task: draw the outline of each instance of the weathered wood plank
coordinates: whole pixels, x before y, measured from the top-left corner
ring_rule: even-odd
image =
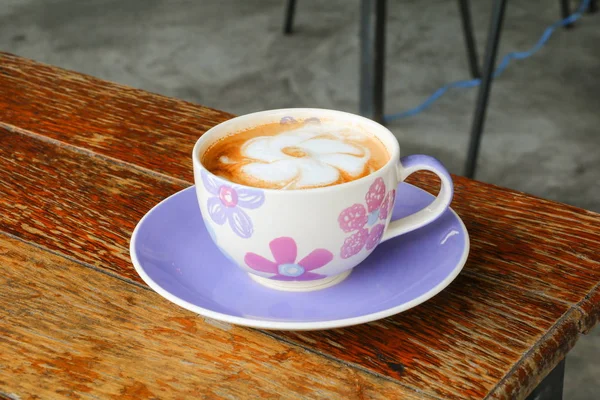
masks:
[[[318,332],[295,332],[279,333],[295,343],[301,343],[341,359],[368,367],[372,370],[395,378],[413,387],[427,388],[441,398],[465,399],[470,398],[476,399],[485,397],[495,386],[528,351],[534,349],[527,357],[543,364],[551,352],[536,349],[536,343],[548,341],[542,337],[570,309],[567,305],[512,288],[476,278],[462,273],[448,288],[421,306],[382,321],[341,329]],[[570,341],[578,337],[576,329],[570,336],[553,338],[545,348],[570,349]],[[535,376],[535,371],[529,371]]]
[[[598,284],[584,300],[579,303],[578,308],[583,316],[582,320],[580,322],[580,330],[584,333],[589,333],[589,331],[597,325],[600,320],[600,284]]]
[[[90,157],[52,144],[0,128],[0,170],[2,174],[0,181],[0,229],[6,232],[59,252],[74,259],[115,272],[121,276],[141,282],[131,264],[128,247],[129,239],[137,221],[153,206],[165,197],[184,188],[181,184],[153,178],[138,171]]]
[[[516,364],[513,370],[493,389],[488,398],[493,399],[525,399],[567,354],[574,345],[578,337],[578,323],[581,317],[576,309],[571,309],[556,326],[552,328],[532,350]]]
[[[286,338],[413,385],[432,385],[432,393],[456,398],[455,388],[465,385],[465,397],[476,397],[490,389],[496,397],[521,397],[576,340],[577,331],[588,331],[600,318],[600,250],[600,217],[594,213],[457,177],[454,207],[465,222],[472,237],[471,258],[459,280],[443,293],[448,303],[440,303],[442,295],[406,314],[370,325],[327,332],[329,342],[314,334]],[[5,172],[0,183],[0,229],[99,268],[139,281],[130,264],[127,248],[130,233],[138,219],[155,203],[191,182],[190,152],[196,138],[209,127],[231,116],[223,113],[106,82],[12,56],[0,55],[0,125],[10,130],[0,130],[0,171]],[[452,370],[455,366],[441,362],[449,354],[463,357],[465,348],[452,352],[451,345],[461,340],[492,351],[488,360],[471,361],[458,372]],[[410,180],[430,189],[437,185],[425,174]],[[85,149],[86,154],[59,147],[56,143]],[[489,339],[508,340],[508,351]],[[556,322],[550,332],[561,332],[562,336],[540,335]],[[95,153],[119,162],[107,162],[89,156]],[[487,317],[468,312],[473,309],[489,310]],[[405,342],[416,343],[414,353],[407,352]],[[437,337],[422,337],[431,328]],[[160,179],[142,171],[163,173]],[[437,375],[428,376],[429,371],[442,367]],[[425,352],[420,360],[415,354],[421,349]],[[495,387],[490,383],[504,373]],[[481,380],[471,375],[484,371]]]
[[[200,135],[215,124],[231,118],[230,114],[182,101],[146,92],[32,61],[0,52],[0,126],[16,126],[22,129],[91,150],[109,157],[117,157],[129,163],[153,170],[162,171],[176,177],[189,179],[191,168],[191,146]]]
[[[191,152],[195,140],[208,128],[232,116],[229,114],[119,85],[6,54],[0,54],[0,87],[4,88],[0,101],[0,122],[14,128],[51,138],[144,168],[192,183]],[[463,218],[474,240],[469,268],[484,278],[509,284],[572,303],[580,301],[600,279],[600,216],[594,213],[455,176],[456,192],[453,207]],[[421,174],[408,180],[433,192],[437,185],[431,175]]]
[[[472,249],[467,270],[484,278],[540,293],[572,304],[581,300],[600,280],[600,215],[487,185],[456,179],[456,199],[452,205],[462,217],[472,237]],[[82,222],[95,222],[86,216],[109,209],[112,216],[119,215],[118,226],[122,229],[119,240],[110,234],[116,245],[125,244],[135,223],[149,208],[168,195],[182,188],[184,184],[153,179],[142,173],[99,161],[26,136],[0,129],[0,168],[14,171],[0,187],[7,187],[7,206],[13,209],[10,213],[22,219],[24,226],[16,225],[8,232],[24,234],[31,239],[39,229],[46,237],[52,234],[30,225],[45,217],[44,207],[52,205],[59,211],[54,224],[65,225],[63,218],[74,218],[73,212],[61,209],[85,206],[85,210],[78,210]],[[121,262],[116,264],[127,277],[137,279],[131,268],[125,246],[121,248]],[[86,260],[94,264],[104,260],[103,253],[107,249],[100,249],[100,258],[94,262],[88,258],[99,256],[88,250]],[[49,199],[56,199],[55,203],[39,196],[37,187],[49,186],[39,194],[48,195],[51,186],[54,192]],[[63,198],[69,198],[79,191],[79,203],[59,204]],[[36,216],[15,212],[14,207],[25,207],[27,203]],[[57,244],[64,246],[78,246],[77,239],[67,240],[63,237]],[[110,226],[111,217],[104,215],[103,232],[113,230]],[[70,160],[57,163],[52,159],[67,154]],[[33,198],[31,202],[21,195],[24,188]],[[426,185],[428,177],[421,177],[417,183]],[[106,236],[93,234],[99,239]],[[34,210],[36,198],[38,209]],[[39,174],[44,171],[53,173]],[[85,233],[80,231],[78,237]]]
[[[470,257],[473,272],[481,276],[572,303],[580,301],[600,280],[600,215],[593,212],[481,183],[456,179],[456,196],[453,207],[462,217],[473,240]]]
[[[278,341],[257,331],[205,320],[165,301],[152,291],[135,286],[89,269],[19,241],[0,235],[0,288],[0,307],[3,311],[0,321],[0,393],[17,395],[20,399],[35,398],[49,399],[72,398],[164,399],[203,398],[277,398],[304,399],[308,398],[339,399],[419,399],[428,397],[388,380]]]
[[[485,395],[536,342],[568,308],[568,304],[480,278],[467,267],[463,276],[446,291],[415,310],[374,324],[333,331],[286,335],[287,339],[389,377],[430,394],[458,398],[474,398]],[[10,172],[0,184],[3,195],[0,204],[0,225],[5,231],[75,259],[140,282],[130,263],[127,249],[129,238],[135,224],[148,209],[161,199],[181,188],[178,183],[171,183],[153,176],[76,152],[15,132],[1,131],[0,166]]]
[[[18,399],[17,395],[10,393],[4,393],[0,392],[0,400],[20,400],[22,399]]]

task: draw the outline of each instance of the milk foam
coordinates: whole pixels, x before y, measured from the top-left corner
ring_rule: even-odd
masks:
[[[339,181],[342,174],[352,177],[358,177],[363,174],[371,155],[369,149],[363,142],[369,138],[345,126],[328,123],[324,123],[319,125],[309,124],[271,136],[262,136],[251,138],[243,144],[240,150],[241,155],[244,159],[240,171],[250,179],[262,181],[274,187],[298,189],[331,185]],[[231,163],[232,159],[220,160],[225,163]]]

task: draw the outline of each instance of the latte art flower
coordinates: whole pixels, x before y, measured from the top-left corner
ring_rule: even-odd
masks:
[[[349,182],[362,178],[383,167],[390,160],[385,144],[365,127],[348,122],[322,121],[314,117],[300,120],[287,116],[276,122],[268,123],[227,135],[217,140],[207,148],[202,157],[201,163],[212,174],[230,182],[250,187],[269,189],[301,189],[323,187]]]
[[[246,175],[254,179],[283,188],[303,188],[325,186],[338,182],[344,176],[355,179],[369,172],[367,163],[370,157],[370,151],[357,140],[346,140],[343,136],[329,133],[320,126],[309,125],[304,127],[272,136],[262,136],[251,139],[243,145],[241,152],[246,162],[240,170]]]

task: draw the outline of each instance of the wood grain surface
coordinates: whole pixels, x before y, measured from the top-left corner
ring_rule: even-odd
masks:
[[[396,391],[441,398],[523,398],[560,361],[576,341],[579,334],[591,330],[600,316],[600,217],[594,213],[455,176],[456,194],[453,207],[465,222],[473,243],[470,258],[461,276],[445,291],[419,307],[391,318],[357,327],[318,332],[260,334],[256,331],[232,328],[294,350],[329,369],[341,364]],[[40,294],[45,285],[68,285],[53,281],[50,264],[67,262],[74,271],[73,285],[89,276],[118,291],[137,290],[141,281],[131,266],[127,248],[132,229],[143,214],[160,200],[191,183],[191,148],[200,133],[231,115],[76,74],[9,55],[0,56],[0,196],[0,229],[45,250],[35,250],[39,259],[52,258],[52,263],[41,264],[40,271],[49,271],[47,284],[39,283]],[[169,314],[190,315],[151,293],[143,296],[153,296],[154,317],[147,320],[164,327]],[[411,182],[435,192],[437,183],[425,174],[410,178]],[[37,335],[47,336],[46,325],[36,325]],[[205,324],[197,327],[197,333],[209,332],[211,328]],[[28,255],[34,250],[10,242]],[[10,293],[0,299],[2,308],[7,304]],[[17,309],[32,310],[31,306],[21,302]],[[24,374],[34,377],[38,374],[33,368]],[[259,389],[267,383],[252,381]],[[123,377],[117,377],[115,385],[124,383]],[[0,330],[9,324],[0,319]],[[0,378],[0,392],[7,392]],[[341,383],[348,377],[336,375]],[[19,258],[15,249],[10,258]]]
[[[152,291],[101,274],[22,242],[0,235],[0,264],[4,268],[0,278],[0,287],[11,289],[0,291],[0,303],[4,309],[0,326],[0,366],[0,391],[19,399],[94,398],[111,399],[208,398],[270,399],[282,397],[297,399],[317,398],[372,399],[418,399],[423,397],[397,383],[279,341],[254,330],[235,327],[228,324],[205,320],[166,301]]]
[[[324,332],[306,332],[300,335],[282,333],[278,335],[296,343],[395,379],[434,396],[462,398],[467,394],[475,399],[486,394],[506,374],[507,363],[513,363],[536,343],[569,308],[567,304],[529,292],[480,278],[467,267],[461,277],[447,290],[422,306],[410,312],[372,324]],[[11,173],[0,184],[5,200],[0,205],[0,222],[6,232],[107,272],[142,283],[133,268],[128,255],[129,238],[136,223],[156,202],[182,188],[175,183],[98,158],[92,158],[66,147],[60,147],[17,132],[0,130],[2,139],[0,150],[0,168]],[[37,197],[23,196],[23,192],[39,193]]]
[[[59,141],[69,142],[107,157],[113,157],[150,170],[167,172],[173,176],[183,178],[189,177],[191,148],[181,145],[193,141],[209,128],[215,124],[231,118],[231,114],[108,82],[88,76],[72,73],[0,52],[0,84],[1,92],[0,109],[1,117],[0,124],[19,127],[29,132]],[[174,163],[174,159],[183,161]]]
[[[123,277],[141,282],[130,261],[128,246],[132,231],[139,219],[153,206],[164,198],[184,188],[180,183],[157,178],[149,174],[79,152],[25,135],[0,128],[0,169],[3,173],[0,183],[0,225],[4,231],[70,257],[115,273]]]

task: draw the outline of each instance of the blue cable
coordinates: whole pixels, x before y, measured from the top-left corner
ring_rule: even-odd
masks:
[[[557,28],[573,23],[581,17],[584,11],[588,9],[590,0],[583,0],[576,12],[567,17],[552,24],[546,29],[536,44],[529,51],[515,52],[508,53],[502,60],[493,74],[493,78],[499,77],[508,66],[511,60],[519,60],[527,58],[539,51],[547,42]],[[427,99],[423,103],[416,107],[403,112],[390,115],[384,117],[385,122],[390,122],[399,119],[413,116],[425,110],[449,90],[455,88],[469,88],[479,86],[482,79],[465,80],[452,82],[438,89]]]

